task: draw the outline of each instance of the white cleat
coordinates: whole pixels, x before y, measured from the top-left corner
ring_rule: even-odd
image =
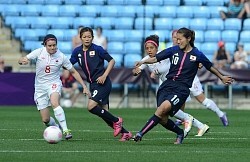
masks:
[[[193,120],[193,116],[189,115],[189,119],[184,121],[184,127],[185,127],[184,131],[188,134],[190,131],[192,127]]]
[[[201,137],[202,136],[209,131],[209,126],[205,124],[204,125],[202,129],[199,129],[199,130],[197,135],[194,136]]]

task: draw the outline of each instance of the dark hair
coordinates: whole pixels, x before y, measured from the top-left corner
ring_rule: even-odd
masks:
[[[93,30],[89,27],[83,27],[80,31],[80,38],[81,38],[84,32],[88,32],[88,30],[91,34],[93,38],[94,37]]]
[[[57,45],[57,39],[55,35],[51,34],[47,34],[44,38],[42,44],[43,45],[45,46],[47,41],[51,40],[55,40]]]
[[[99,26],[95,29],[98,30],[100,30],[101,34],[103,30],[103,28]]]
[[[159,36],[155,34],[156,35],[151,35],[147,37],[146,38],[144,43],[147,43],[148,41],[152,41],[156,43],[157,47],[159,46]]]
[[[191,39],[189,43],[190,43],[191,47],[194,47],[195,33],[194,31],[184,27],[182,28],[181,28],[176,32],[182,34],[183,34],[184,37],[188,39],[190,36]]]

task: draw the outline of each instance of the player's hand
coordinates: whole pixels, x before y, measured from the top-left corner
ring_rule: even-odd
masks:
[[[156,79],[156,75],[153,71],[152,73],[151,71],[150,78],[155,79]]]
[[[104,84],[104,83],[106,79],[106,77],[102,75],[103,76],[98,77],[96,81],[97,81],[98,84]]]
[[[137,68],[141,66],[142,64],[142,62],[138,61],[140,62],[135,62],[135,67]]]
[[[199,63],[198,67],[200,70],[203,66],[203,64],[201,63]]]
[[[91,95],[87,87],[84,87],[83,89],[83,93],[84,95],[89,97],[90,99],[91,97]]]
[[[221,78],[222,82],[226,85],[229,85],[233,83],[234,81],[234,79],[230,76],[224,76]]]
[[[141,69],[137,67],[136,69],[135,67],[132,71],[133,75],[136,76],[141,73]]]
[[[30,62],[29,61],[27,57],[23,57],[19,59],[18,63],[21,65],[26,65]]]

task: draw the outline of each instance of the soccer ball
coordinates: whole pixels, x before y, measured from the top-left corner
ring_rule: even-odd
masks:
[[[62,131],[56,126],[51,126],[47,127],[44,131],[43,136],[46,141],[51,144],[55,144],[61,141],[62,137]]]

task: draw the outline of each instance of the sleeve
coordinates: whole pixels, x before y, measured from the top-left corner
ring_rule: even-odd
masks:
[[[63,54],[62,53],[63,57],[63,62],[62,66],[66,68],[68,70],[72,69],[73,66],[69,59]]]
[[[142,64],[139,68],[142,70],[146,68],[148,65],[146,64]],[[141,61],[143,61],[149,58],[149,56],[145,56]]]
[[[158,62],[165,59],[170,58],[171,58],[173,54],[172,50],[173,52],[173,47],[169,47],[171,48],[168,48],[160,52],[156,55],[157,62]]]
[[[75,48],[72,53],[70,59],[70,61],[74,66],[75,62],[76,64],[78,60],[77,59],[77,48]]]
[[[32,60],[38,58],[38,56],[42,53],[43,49],[44,48],[39,48],[29,53],[26,57],[30,60]]]
[[[99,48],[97,48],[99,56],[105,60],[109,62],[113,59],[111,55],[105,50],[100,46],[97,47]]]
[[[202,63],[204,67],[208,70],[213,66],[212,62],[201,52],[200,51],[200,56],[198,60],[198,62]]]

